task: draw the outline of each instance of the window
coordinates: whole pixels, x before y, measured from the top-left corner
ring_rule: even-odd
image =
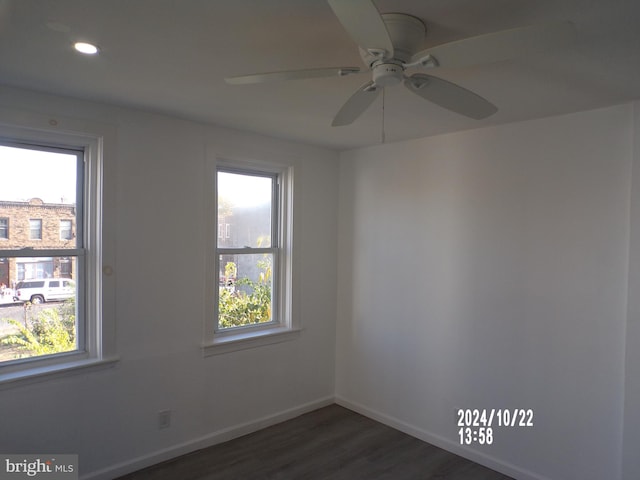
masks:
[[[22,303],[30,302],[32,306],[26,309],[21,305],[0,307],[0,320],[4,326],[0,343],[0,384],[44,379],[79,369],[95,369],[113,364],[115,330],[113,322],[112,291],[110,285],[105,302],[102,286],[109,278],[98,274],[103,264],[107,266],[112,254],[111,240],[106,256],[103,247],[102,234],[104,182],[102,147],[105,137],[92,133],[104,127],[78,123],[79,134],[63,133],[41,127],[51,122],[28,112],[16,113],[0,110],[0,170],[4,184],[0,190],[0,217],[8,220],[7,225],[14,225],[11,237],[0,245],[0,256],[3,260],[0,279],[13,298]]]
[[[0,218],[0,239],[8,239],[9,237],[9,222],[8,218]]]
[[[54,259],[50,257],[45,257],[29,258],[22,257],[14,259],[18,272],[18,280],[48,278],[53,277],[54,271]]]
[[[224,239],[218,240],[218,267],[220,282],[218,292],[218,330],[275,322],[277,318],[277,306],[274,300],[274,286],[278,285],[277,279],[278,275],[277,265],[279,249],[278,234],[277,195],[278,175],[220,169],[217,173],[218,215],[232,221],[237,233],[232,239],[230,223],[226,223]]]
[[[68,257],[61,257],[59,266],[60,270],[60,277],[63,278],[72,278],[73,274],[72,268],[71,265],[72,263],[70,258]]]
[[[213,263],[215,271],[213,341],[207,345],[214,347],[242,341],[251,338],[284,335],[282,339],[263,342],[272,343],[287,338],[287,334],[298,330],[291,316],[291,250],[291,218],[292,168],[277,166],[218,162],[215,172],[215,195],[216,215],[211,227],[212,233],[216,231]],[[224,353],[225,348],[210,353]]]
[[[73,238],[72,229],[72,221],[70,220],[60,220],[60,239],[63,240],[70,240]]]
[[[49,146],[7,142],[0,145],[0,170],[7,181],[0,194],[0,215],[13,217],[18,224],[21,219],[28,219],[29,230],[28,239],[17,234],[10,243],[3,245],[4,251],[1,255],[9,260],[9,285],[14,285],[13,297],[22,302],[43,303],[42,307],[27,309],[23,311],[3,309],[3,319],[10,327],[0,344],[0,364],[26,361],[31,358],[81,351],[85,348],[83,314],[83,300],[78,298],[78,292],[71,292],[69,301],[64,304],[51,303],[44,306],[44,302],[61,300],[51,294],[49,288],[60,286],[59,280],[35,280],[59,277],[61,256],[68,258],[80,267],[74,270],[80,274],[77,279],[80,285],[84,282],[84,270],[82,266],[86,252],[83,238],[74,244],[58,241],[57,222],[48,221],[43,225],[43,218],[33,218],[33,214],[49,218],[65,214],[76,214],[78,224],[83,224],[84,172],[84,150]],[[69,199],[67,206],[58,205],[61,197]],[[44,240],[44,241],[34,245],[31,240]],[[55,230],[49,233],[42,228],[51,228]],[[19,322],[26,316],[26,325]]]
[[[32,240],[42,240],[42,219],[29,219],[29,238]]]

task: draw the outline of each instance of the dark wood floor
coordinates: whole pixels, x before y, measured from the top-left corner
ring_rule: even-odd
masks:
[[[511,480],[506,476],[447,452],[337,405],[332,405],[260,431],[171,460],[125,476],[119,480],[288,480],[292,479],[315,480],[415,480]]]

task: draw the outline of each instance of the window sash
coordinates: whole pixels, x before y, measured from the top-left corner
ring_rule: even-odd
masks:
[[[87,153],[85,148],[72,146],[60,146],[42,145],[37,142],[26,142],[0,139],[0,145],[30,150],[59,153],[76,156],[76,196],[75,207],[76,241],[74,246],[57,248],[40,248],[28,247],[0,248],[0,257],[8,259],[13,258],[40,258],[63,257],[76,259],[76,349],[68,352],[44,355],[39,355],[0,362],[0,369],[8,369],[28,364],[39,364],[60,357],[67,357],[71,355],[82,355],[86,357],[97,354],[95,341],[90,338],[93,328],[88,324],[87,317],[87,264],[88,250],[83,246],[87,243],[84,237],[84,223],[89,220],[85,217],[84,204],[90,196],[88,189],[85,185],[85,157]],[[29,240],[43,240],[43,220],[39,219],[29,219]],[[34,220],[39,222],[38,229],[32,228]],[[36,239],[32,235],[34,230],[39,231],[39,235]]]
[[[66,356],[72,354],[89,354],[89,348],[90,342],[88,336],[88,328],[86,320],[85,298],[86,292],[85,280],[86,264],[86,251],[83,249],[75,249],[72,254],[69,250],[30,250],[26,251],[4,250],[0,250],[0,257],[8,258],[50,258],[63,256],[70,259],[76,257],[76,262],[77,276],[75,280],[76,292],[76,349],[70,351],[53,354],[38,355],[0,362],[0,368],[5,368],[14,365],[26,364],[60,356]],[[26,280],[20,277],[20,268],[22,265],[22,277],[25,273],[23,264],[18,264],[18,280]],[[60,278],[61,282],[65,278]]]
[[[216,220],[215,224],[220,225],[224,223],[225,237],[229,231],[230,225],[225,223],[218,215],[218,173],[222,172],[248,176],[254,176],[272,179],[271,204],[271,227],[270,231],[271,243],[270,247],[219,247],[216,239],[214,250],[214,270],[217,279],[220,271],[220,256],[225,255],[242,255],[271,254],[273,259],[272,271],[271,310],[271,321],[255,324],[231,327],[220,327],[219,306],[220,296],[219,287],[217,281],[214,290],[214,334],[234,333],[243,330],[254,330],[272,327],[283,323],[280,299],[282,295],[281,289],[283,288],[280,268],[281,258],[280,232],[282,221],[280,217],[282,199],[280,193],[281,174],[252,168],[245,168],[222,165],[215,168],[215,204]]]
[[[263,177],[272,179],[271,206],[271,229],[270,233],[271,239],[271,247],[280,248],[280,222],[281,199],[280,190],[281,176],[280,174],[255,168],[248,168],[236,167],[224,165],[225,166],[218,166],[215,171],[215,207],[217,224],[220,224],[220,217],[218,217],[218,199],[217,195],[218,189],[218,173],[221,172],[247,176]],[[228,239],[230,235],[230,224],[225,224],[225,235]],[[223,248],[218,246],[216,242],[216,249]],[[246,247],[234,247],[243,249]]]
[[[42,249],[24,248],[20,250],[10,249],[0,249],[0,257],[5,258],[18,258],[27,257],[31,258],[46,257],[69,257],[74,256],[78,257],[86,255],[86,249],[82,248],[56,249]]]
[[[0,137],[0,145],[5,146],[45,152],[60,153],[76,156],[76,201],[75,208],[76,212],[75,219],[76,234],[75,239],[75,246],[65,247],[66,251],[72,251],[76,249],[83,248],[87,240],[85,237],[85,223],[88,219],[85,216],[85,204],[90,195],[88,191],[85,191],[86,167],[85,157],[87,153],[84,148],[76,146],[66,146],[44,145],[36,141],[33,142],[13,140]],[[40,237],[36,239],[42,239],[43,219],[29,219],[29,238],[31,239],[31,220],[40,220]],[[14,252],[23,250],[23,248],[7,249]],[[31,252],[38,252],[43,251],[38,249],[30,249]],[[9,225],[7,225],[7,234],[8,230]]]
[[[257,247],[247,247],[243,248],[217,248],[215,252],[219,255],[231,255],[254,254],[258,254],[267,253],[276,254],[280,248],[276,247],[263,247],[265,248]]]
[[[218,275],[220,271],[220,258],[226,255],[235,255],[236,257],[266,254],[270,254],[272,258],[271,273],[272,277],[271,282],[271,319],[265,322],[229,327],[220,327],[219,323],[220,319],[218,310],[219,306],[219,284],[215,289],[216,302],[215,315],[215,331],[218,333],[230,332],[235,332],[241,329],[253,329],[257,328],[270,327],[281,322],[279,318],[280,306],[279,295],[280,285],[276,283],[280,277],[280,266],[279,249],[275,248],[261,248],[251,249],[248,248],[244,249],[225,249],[225,251],[218,250],[216,255],[215,268]]]

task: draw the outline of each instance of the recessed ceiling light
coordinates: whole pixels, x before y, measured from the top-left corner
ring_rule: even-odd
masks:
[[[94,55],[98,53],[99,51],[98,47],[92,44],[83,42],[75,42],[74,47],[78,52],[89,55]]]

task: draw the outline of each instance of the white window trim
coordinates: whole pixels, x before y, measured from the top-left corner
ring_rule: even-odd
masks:
[[[293,275],[293,166],[263,162],[222,159],[210,159],[206,162],[205,185],[207,208],[204,209],[207,241],[207,268],[205,286],[205,317],[203,353],[206,356],[216,355],[293,340],[299,337],[301,330],[299,320],[293,313],[293,289],[295,285]],[[244,170],[248,173],[257,172],[277,174],[280,182],[279,195],[279,237],[281,241],[281,253],[279,257],[279,284],[276,290],[279,313],[278,323],[250,326],[216,331],[217,321],[217,307],[214,293],[218,288],[217,249],[217,193],[215,189],[218,167],[233,169]]]
[[[106,221],[113,222],[115,212],[111,211],[106,214],[102,205],[113,205],[115,198],[114,180],[115,174],[113,167],[105,169],[104,150],[115,150],[115,129],[110,125],[78,119],[46,116],[31,112],[0,107],[0,137],[6,140],[45,145],[55,145],[84,148],[85,154],[84,224],[87,254],[85,260],[87,267],[85,279],[85,340],[84,351],[32,358],[0,366],[0,388],[50,380],[81,372],[97,370],[112,366],[119,360],[115,354],[115,281],[112,277],[115,261],[114,256],[114,239],[103,226]]]

